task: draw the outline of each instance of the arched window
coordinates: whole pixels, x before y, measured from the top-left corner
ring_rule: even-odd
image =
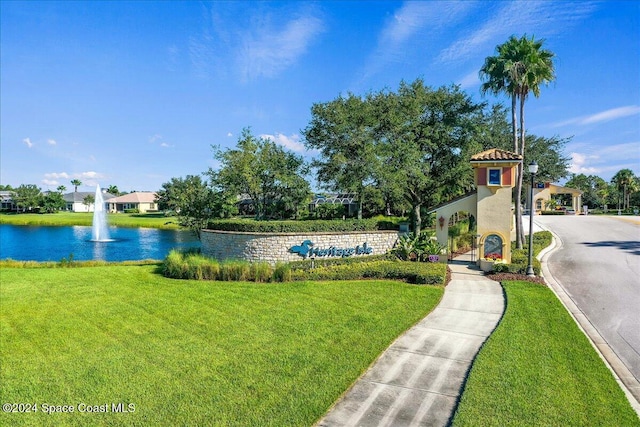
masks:
[[[485,238],[483,250],[484,258],[487,259],[499,260],[503,259],[503,240],[499,235],[495,234],[490,234]]]

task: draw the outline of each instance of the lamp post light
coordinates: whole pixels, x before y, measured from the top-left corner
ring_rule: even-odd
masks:
[[[533,199],[533,192],[535,176],[538,170],[538,165],[534,160],[529,164],[528,169],[531,175],[531,182],[529,202],[529,214],[530,218],[529,227],[529,236],[528,259],[528,264],[526,274],[528,276],[535,276],[532,263],[533,253],[533,218],[534,214]]]

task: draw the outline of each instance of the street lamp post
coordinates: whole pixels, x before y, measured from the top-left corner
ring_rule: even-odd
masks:
[[[529,202],[529,214],[530,218],[529,227],[529,236],[528,259],[528,264],[526,274],[528,276],[535,276],[532,263],[533,253],[533,218],[534,214],[533,197],[533,192],[535,176],[538,170],[538,165],[534,160],[529,164],[528,169],[531,175],[531,182]]]

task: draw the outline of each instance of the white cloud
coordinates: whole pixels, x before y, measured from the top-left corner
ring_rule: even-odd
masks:
[[[275,77],[294,64],[306,53],[311,45],[324,30],[320,9],[309,3],[294,2],[289,5],[265,7],[247,2],[213,2],[208,8],[203,27],[199,35],[190,36],[188,50],[193,71],[197,77],[206,79],[213,72],[224,78],[233,71],[242,82]]]
[[[630,116],[640,114],[640,106],[635,105],[631,106],[628,106],[611,109],[598,113],[594,114],[583,119],[578,124],[589,124],[603,122],[613,120]]]
[[[367,62],[363,72],[365,78],[375,74],[390,63],[402,61],[409,56],[415,55],[415,50],[409,45],[417,41],[421,50],[420,56],[428,55],[428,50],[431,46],[431,40],[442,34],[447,28],[455,25],[461,20],[465,18],[478,3],[473,1],[460,1],[442,2],[427,1],[423,2],[405,2],[387,22],[380,33],[377,47]]]
[[[480,80],[478,76],[478,72],[479,71],[475,70],[462,77],[457,83],[458,84],[459,84],[462,89],[465,89],[472,88],[479,85],[480,84]]]
[[[260,137],[266,139],[268,139],[292,151],[300,153],[307,152],[303,144],[300,140],[300,136],[296,134],[289,136],[287,136],[281,133],[276,133],[275,135],[267,134],[261,134]]]
[[[44,173],[45,179],[56,179],[54,180],[63,179],[72,179],[72,178],[69,174],[65,172],[57,173],[53,172],[55,173]]]
[[[69,185],[71,180],[78,179],[82,182],[82,186],[88,186],[93,187],[99,183],[99,180],[103,180],[107,178],[105,174],[93,171],[86,171],[77,173],[57,172],[45,173],[42,183],[49,186],[62,184],[66,186]]]
[[[29,149],[33,147],[34,144],[31,142],[30,138],[26,137],[28,138],[24,138],[22,141]]]
[[[54,146],[58,144],[57,143],[54,139],[47,139],[47,144],[50,145]]]
[[[227,137],[231,137],[234,135],[230,132],[228,132],[227,135]]]
[[[281,27],[273,28],[268,24],[260,25],[242,36],[237,59],[239,64],[242,80],[254,80],[261,77],[274,77],[296,62],[307,50],[310,45],[323,30],[323,23],[318,17],[307,15],[288,21]]]
[[[477,52],[486,52],[500,43],[504,42],[506,38],[513,34],[544,34],[548,36],[563,31],[567,31],[575,23],[583,19],[596,8],[596,2],[577,2],[525,1],[513,1],[511,2],[498,2],[500,9],[494,14],[492,9],[487,9],[490,15],[488,19],[480,24],[476,31],[467,31],[464,36],[455,41],[448,47],[442,50],[435,60],[441,63],[454,62],[476,56]]]
[[[586,125],[599,123],[618,119],[640,114],[640,106],[634,105],[627,106],[610,109],[586,116],[581,116],[550,124],[550,127],[562,127],[570,125]]]
[[[597,160],[599,156],[592,155],[588,155],[580,153],[572,152],[571,155],[571,162],[569,166],[569,170],[571,173],[591,175],[589,174],[597,174],[602,170],[590,164]]]
[[[157,141],[162,139],[162,135],[158,134],[155,134],[149,138],[149,143],[153,143],[157,142]]]

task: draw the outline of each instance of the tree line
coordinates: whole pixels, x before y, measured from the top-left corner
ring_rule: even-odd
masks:
[[[633,171],[625,168],[617,172],[612,178],[610,182],[607,182],[599,176],[582,174],[572,174],[566,185],[568,187],[578,189],[582,191],[582,203],[592,209],[617,209],[631,213],[632,209],[640,207],[640,177],[634,175]]]
[[[309,163],[270,140],[254,136],[249,127],[243,130],[234,148],[223,149],[213,145],[213,155],[220,166],[198,175],[190,175],[184,178],[173,178],[158,191],[159,209],[172,209],[181,217],[184,224],[195,229],[205,225],[209,219],[232,216],[237,213],[243,199],[250,200],[256,219],[304,217],[310,198],[312,177],[323,190],[355,194],[358,218],[381,214],[410,215],[414,231],[420,232],[423,222],[424,212],[436,205],[473,189],[473,172],[469,161],[472,154],[491,148],[512,149],[511,131],[505,106],[475,102],[457,86],[429,87],[421,78],[411,82],[401,82],[396,91],[383,90],[362,96],[350,93],[328,102],[314,104],[311,108],[311,121],[302,131],[306,148],[318,151],[318,156]],[[568,139],[527,135],[525,161],[534,158],[540,164],[539,179],[553,181],[567,176],[568,159],[561,154]]]
[[[66,202],[63,197],[64,192],[68,189],[63,185],[59,185],[55,191],[47,191],[43,192],[41,188],[34,184],[22,184],[15,188],[9,185],[0,185],[0,191],[9,191],[18,211],[22,210],[22,212],[31,211],[35,211],[45,213],[54,213],[66,208]],[[126,194],[119,191],[117,186],[111,185],[107,188],[107,192],[116,196]],[[95,196],[90,194],[83,197],[83,203],[88,206],[95,202]],[[77,192],[77,188],[83,183],[79,180],[75,179],[70,181],[74,188],[74,192]]]

